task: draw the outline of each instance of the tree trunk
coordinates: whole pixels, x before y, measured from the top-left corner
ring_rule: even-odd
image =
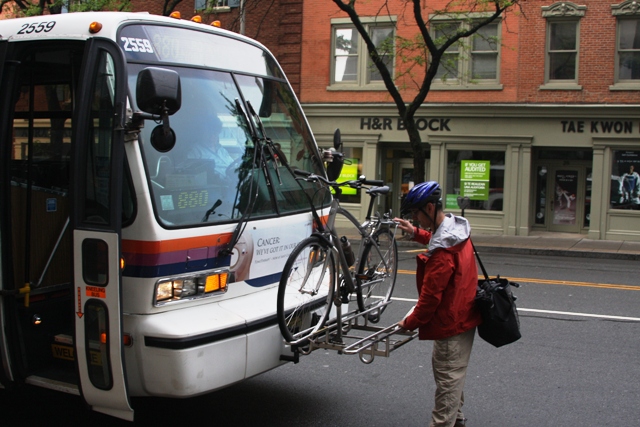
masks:
[[[414,166],[413,177],[414,185],[425,181],[425,147],[422,143],[420,134],[416,126],[415,118],[412,114],[410,117],[403,118],[411,147],[414,155],[413,162]]]

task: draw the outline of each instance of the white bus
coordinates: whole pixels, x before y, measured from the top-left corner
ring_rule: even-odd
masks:
[[[324,174],[321,155],[299,104],[283,72],[269,51],[253,40],[206,24],[145,14],[100,12],[42,16],[0,21],[0,306],[0,384],[5,389],[28,384],[80,395],[94,410],[133,421],[129,396],[191,397],[230,385],[281,365],[280,355],[292,355],[281,337],[276,320],[276,295],[280,272],[292,248],[312,231],[308,195],[321,207],[331,195],[318,196],[315,186],[293,178],[291,167]]]

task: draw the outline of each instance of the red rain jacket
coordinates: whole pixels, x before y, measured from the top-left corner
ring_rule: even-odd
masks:
[[[405,320],[405,327],[409,330],[419,328],[419,340],[437,340],[457,335],[481,324],[481,315],[474,302],[478,278],[478,272],[474,254],[470,240],[468,238],[450,247],[438,247],[428,252],[417,255],[417,265],[416,278],[419,297],[418,302],[413,311]],[[430,232],[417,228],[414,240],[424,244],[428,243],[432,237]]]

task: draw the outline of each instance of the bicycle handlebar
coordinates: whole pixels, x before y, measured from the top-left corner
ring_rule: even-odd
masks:
[[[322,176],[306,171],[298,169],[294,169],[294,174],[302,176],[305,180],[312,181],[320,181],[329,186],[335,187],[348,186],[358,188],[363,185],[378,186],[383,186],[385,181],[379,180],[371,180],[367,179],[363,176],[361,176],[356,180],[343,181],[343,182],[330,181]]]

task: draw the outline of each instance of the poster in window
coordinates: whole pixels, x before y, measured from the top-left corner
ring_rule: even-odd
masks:
[[[337,182],[341,182],[358,179],[358,172],[359,158],[345,158],[344,164]],[[347,187],[342,187],[342,195],[357,195],[357,189],[346,186]]]
[[[640,209],[640,200],[639,196],[640,178],[639,172],[640,166],[640,151],[616,151],[612,167],[612,171],[610,189],[610,202],[612,208],[623,209]]]
[[[557,170],[555,174],[555,200],[554,207],[553,224],[558,225],[576,225],[576,198],[578,183],[578,172],[574,170]]]
[[[489,194],[490,161],[472,160],[461,160],[461,175],[460,179],[461,183],[461,195],[472,200],[489,200]]]

